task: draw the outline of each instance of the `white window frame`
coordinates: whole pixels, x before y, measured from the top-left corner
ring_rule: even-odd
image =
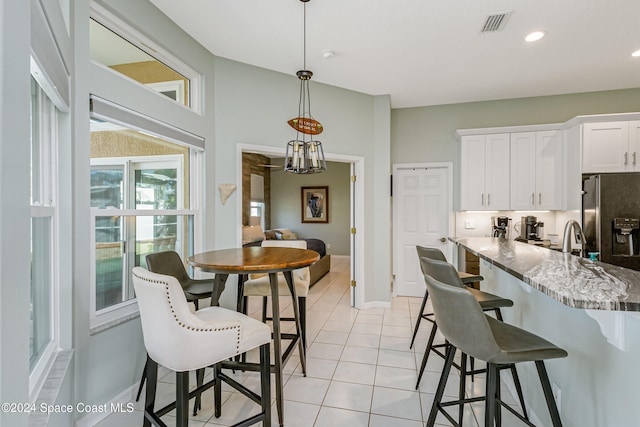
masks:
[[[194,251],[200,251],[199,239],[201,226],[200,201],[199,183],[202,179],[202,169],[200,165],[204,153],[200,148],[187,144],[183,144],[191,149],[189,153],[190,162],[189,173],[190,207],[183,206],[184,198],[184,182],[178,188],[178,209],[172,210],[140,210],[129,208],[125,205],[125,209],[113,208],[90,208],[90,245],[91,249],[90,260],[90,333],[94,334],[128,320],[138,315],[137,299],[133,298],[96,311],[96,256],[95,225],[97,217],[108,216],[145,216],[166,215],[193,216],[193,229]],[[132,165],[144,165],[145,163],[162,164],[169,166],[177,166],[177,173],[179,177],[184,177],[184,157],[180,155],[162,155],[158,156],[146,156],[124,157],[98,158],[91,159],[91,166],[120,166],[124,165],[125,199],[130,199],[129,188],[135,168]],[[159,134],[154,132],[154,134],[162,138]]]
[[[172,55],[165,49],[150,39],[145,36],[139,31],[123,22],[120,18],[94,2],[91,2],[90,9],[90,18],[101,24],[149,55],[189,80],[189,89],[190,105],[187,106],[183,103],[177,102],[180,106],[191,110],[200,115],[202,115],[204,107],[203,97],[201,96],[202,86],[202,75],[189,66]],[[142,86],[147,86],[149,90],[156,92],[156,90],[109,68],[95,61],[91,61],[96,65],[106,69]]]
[[[41,389],[48,373],[55,360],[56,353],[59,349],[60,338],[59,299],[59,285],[60,281],[59,254],[60,241],[59,234],[59,210],[57,202],[58,180],[58,110],[53,101],[45,91],[40,82],[43,74],[32,60],[31,72],[38,85],[40,92],[40,103],[38,110],[47,123],[46,130],[40,125],[39,146],[40,155],[38,165],[34,165],[39,169],[39,199],[31,203],[31,218],[50,218],[50,296],[49,303],[50,309],[49,330],[51,339],[42,352],[29,374],[29,398],[33,402]],[[33,74],[38,74],[37,80]],[[42,102],[45,96],[47,101]]]

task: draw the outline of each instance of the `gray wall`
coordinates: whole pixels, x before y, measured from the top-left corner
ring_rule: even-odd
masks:
[[[391,112],[391,163],[432,162],[454,161],[454,207],[459,206],[460,170],[459,171],[460,144],[456,139],[455,130],[460,129],[555,123],[562,123],[578,115],[631,112],[640,111],[640,89],[634,89],[503,100],[415,108],[395,109]]]
[[[331,246],[326,252],[337,255],[350,255],[350,236],[349,232],[350,224],[350,163],[327,162],[327,171],[321,174],[301,175],[293,175],[280,170],[271,172],[271,208],[272,228],[289,228],[303,238],[319,238]],[[325,224],[301,223],[301,188],[306,186],[329,186],[329,223]]]
[[[389,150],[390,102],[388,96],[371,96],[311,81],[314,117],[325,126],[321,140],[326,154],[357,156],[362,158],[364,173],[358,178],[364,185],[364,205],[359,209],[367,213],[358,231],[365,263],[361,266],[362,276],[357,279],[364,286],[364,302],[389,302],[389,294],[391,245],[389,233],[380,233],[380,230],[388,230],[390,210],[389,184],[390,164]],[[241,155],[238,144],[246,144],[279,149],[284,155],[285,145],[295,134],[286,121],[296,114],[299,97],[299,82],[295,75],[287,75],[216,57],[215,62],[215,150],[206,150],[207,186],[219,183],[237,183],[241,176]],[[206,204],[208,228],[205,240],[210,247],[236,247],[240,244],[241,208],[236,192],[223,207],[218,197],[207,197]],[[230,304],[234,302],[223,295],[222,304]],[[251,125],[247,125],[247,118],[251,118]]]
[[[0,170],[0,382],[0,403],[29,402],[28,387],[29,363],[29,275],[30,267],[29,236],[30,232],[29,171],[29,94],[30,90],[29,57],[30,50],[29,1],[2,2],[0,14],[0,26],[2,30],[0,37]],[[0,426],[27,426],[27,414],[0,411]]]

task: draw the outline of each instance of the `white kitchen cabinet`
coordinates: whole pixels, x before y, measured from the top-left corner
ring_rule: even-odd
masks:
[[[556,210],[562,208],[562,167],[563,151],[561,133],[556,131],[539,131],[537,132],[527,132],[511,133],[510,138],[510,161],[511,165],[510,182],[510,210]]]
[[[503,134],[469,135],[461,137],[461,210],[509,210],[509,148],[510,140],[508,132]]]
[[[613,122],[585,123],[583,127],[583,156],[582,173],[627,172],[640,171],[640,121],[617,121]]]

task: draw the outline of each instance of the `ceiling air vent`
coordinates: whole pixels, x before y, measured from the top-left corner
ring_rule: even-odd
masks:
[[[511,13],[512,12],[502,12],[500,13],[494,13],[487,16],[482,26],[481,33],[494,32],[499,31],[503,29],[506,22]]]

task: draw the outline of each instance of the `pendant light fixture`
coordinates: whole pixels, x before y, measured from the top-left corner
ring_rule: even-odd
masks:
[[[303,4],[303,69],[296,73],[300,81],[300,91],[298,116],[288,121],[288,124],[296,130],[296,139],[289,141],[286,150],[284,168],[286,172],[298,174],[306,174],[317,173],[326,171],[326,164],[321,142],[312,138],[323,131],[322,125],[311,116],[309,84],[313,73],[306,69],[306,3],[311,0],[300,0]]]

